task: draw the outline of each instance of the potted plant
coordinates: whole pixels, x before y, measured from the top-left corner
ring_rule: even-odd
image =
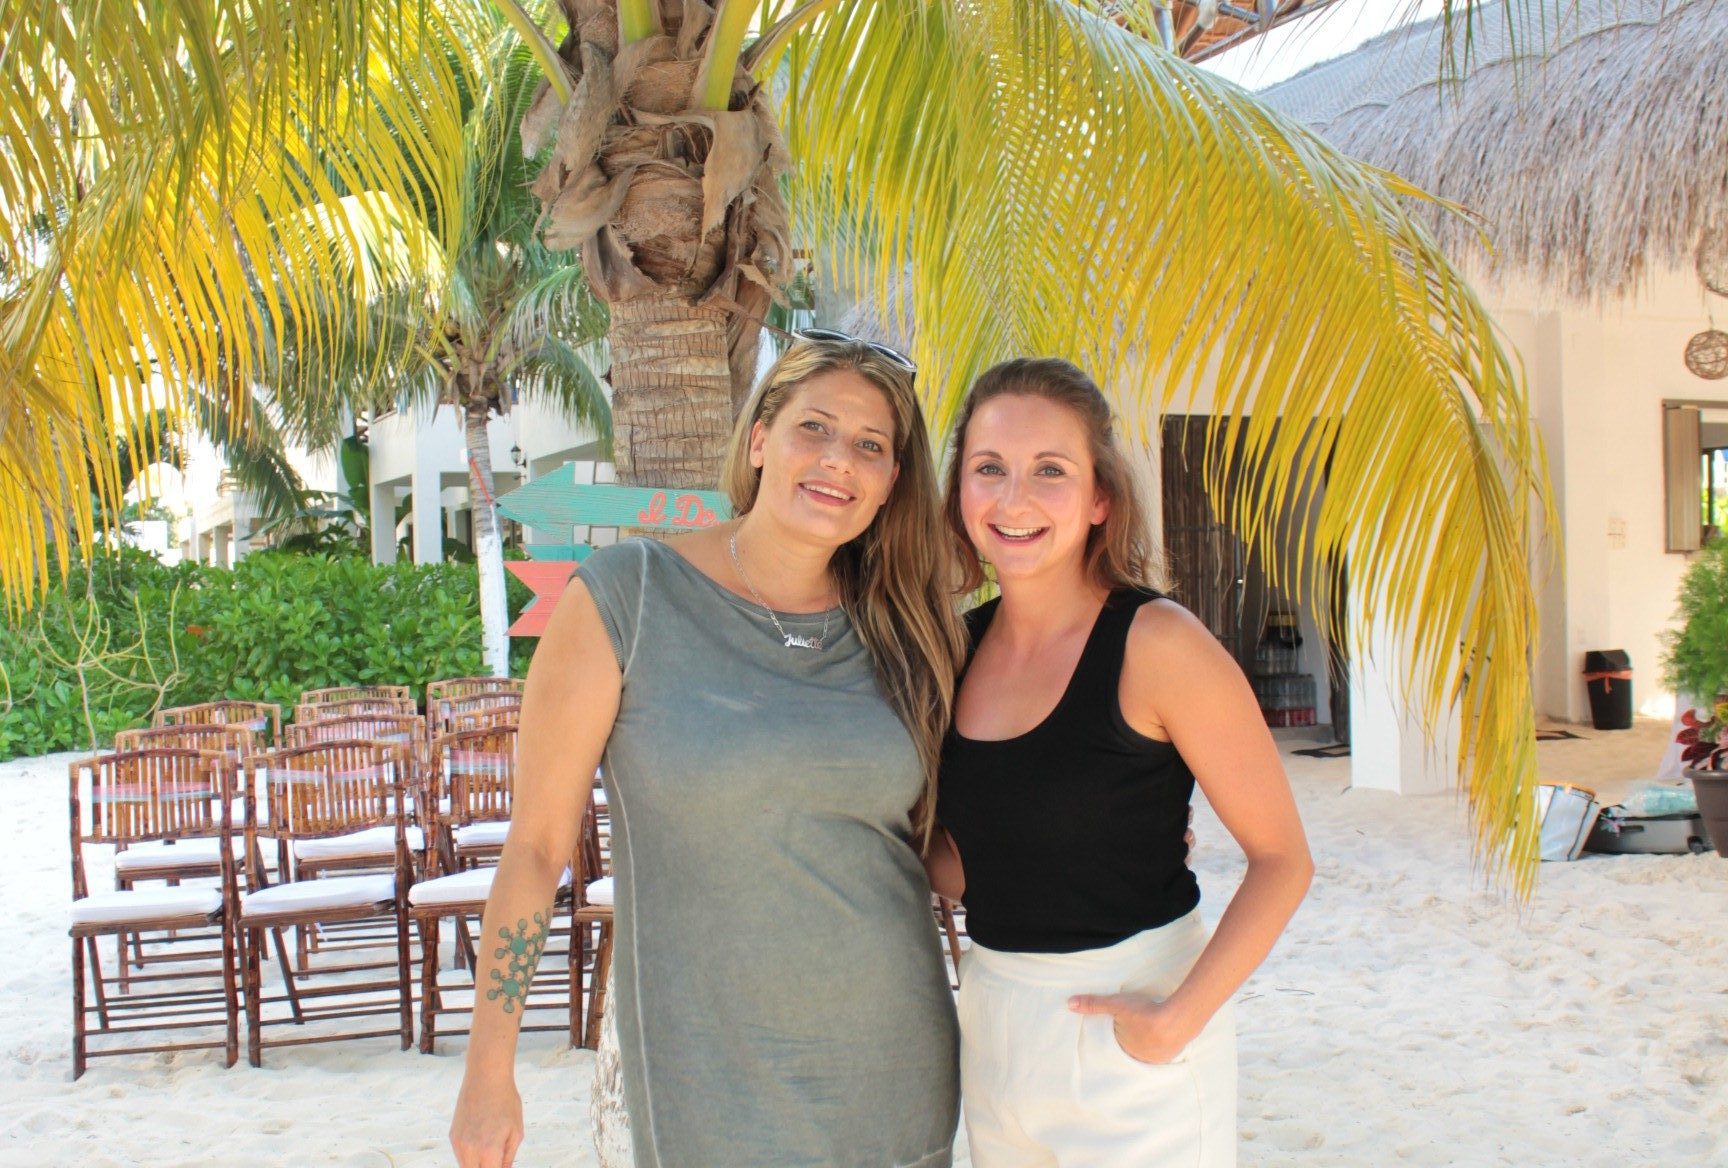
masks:
[[[1712,539],[1688,567],[1679,590],[1676,618],[1680,627],[1664,636],[1666,650],[1662,663],[1664,682],[1673,689],[1682,705],[1704,701],[1708,705],[1684,711],[1679,736],[1687,776],[1693,783],[1700,814],[1720,856],[1728,857],[1728,733],[1728,633],[1728,538]]]

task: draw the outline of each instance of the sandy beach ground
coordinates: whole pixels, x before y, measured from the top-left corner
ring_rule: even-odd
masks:
[[[1525,906],[1486,888],[1473,868],[1461,801],[1450,796],[1408,797],[1349,789],[1346,760],[1286,757],[1319,866],[1314,890],[1283,942],[1239,996],[1241,1164],[1523,1166],[1728,1165],[1728,860],[1707,856],[1600,857],[1543,866],[1537,896]],[[461,1070],[458,1042],[436,1057],[401,1052],[388,1040],[271,1051],[264,1069],[222,1069],[209,1053],[99,1060],[78,1083],[70,1082],[65,759],[61,756],[0,764],[0,794],[14,821],[0,854],[0,918],[7,924],[0,978],[0,1044],[8,1086],[0,1094],[0,1165],[351,1165],[357,1168],[449,1164],[443,1134]],[[530,1131],[519,1165],[593,1165],[587,1110],[592,1057],[544,1034],[525,1037],[519,1075]],[[1612,803],[1627,782],[1655,771],[1668,725],[1643,721],[1633,730],[1541,744],[1543,777],[1597,787]],[[1241,860],[1204,806],[1195,821],[1206,910],[1214,919],[1241,875]]]

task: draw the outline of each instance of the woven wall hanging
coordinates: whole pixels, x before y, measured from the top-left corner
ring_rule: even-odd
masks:
[[[1712,328],[1696,335],[1688,342],[1685,352],[1685,362],[1688,369],[1700,378],[1712,380],[1728,377],[1728,333]]]

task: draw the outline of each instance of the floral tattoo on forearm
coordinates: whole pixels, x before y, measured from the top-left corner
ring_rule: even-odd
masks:
[[[493,968],[489,973],[495,987],[487,991],[487,1000],[500,1001],[505,1013],[515,1013],[518,1004],[525,1004],[534,973],[547,940],[550,912],[534,914],[532,931],[527,920],[520,919],[514,931],[508,927],[498,929],[502,944],[492,952],[495,959],[505,963],[504,971]]]

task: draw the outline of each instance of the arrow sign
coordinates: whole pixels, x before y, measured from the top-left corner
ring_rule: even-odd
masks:
[[[498,510],[511,519],[540,531],[577,525],[612,527],[633,527],[662,530],[686,530],[710,526],[731,516],[730,501],[720,492],[576,483],[574,464],[568,464],[497,499]]]

